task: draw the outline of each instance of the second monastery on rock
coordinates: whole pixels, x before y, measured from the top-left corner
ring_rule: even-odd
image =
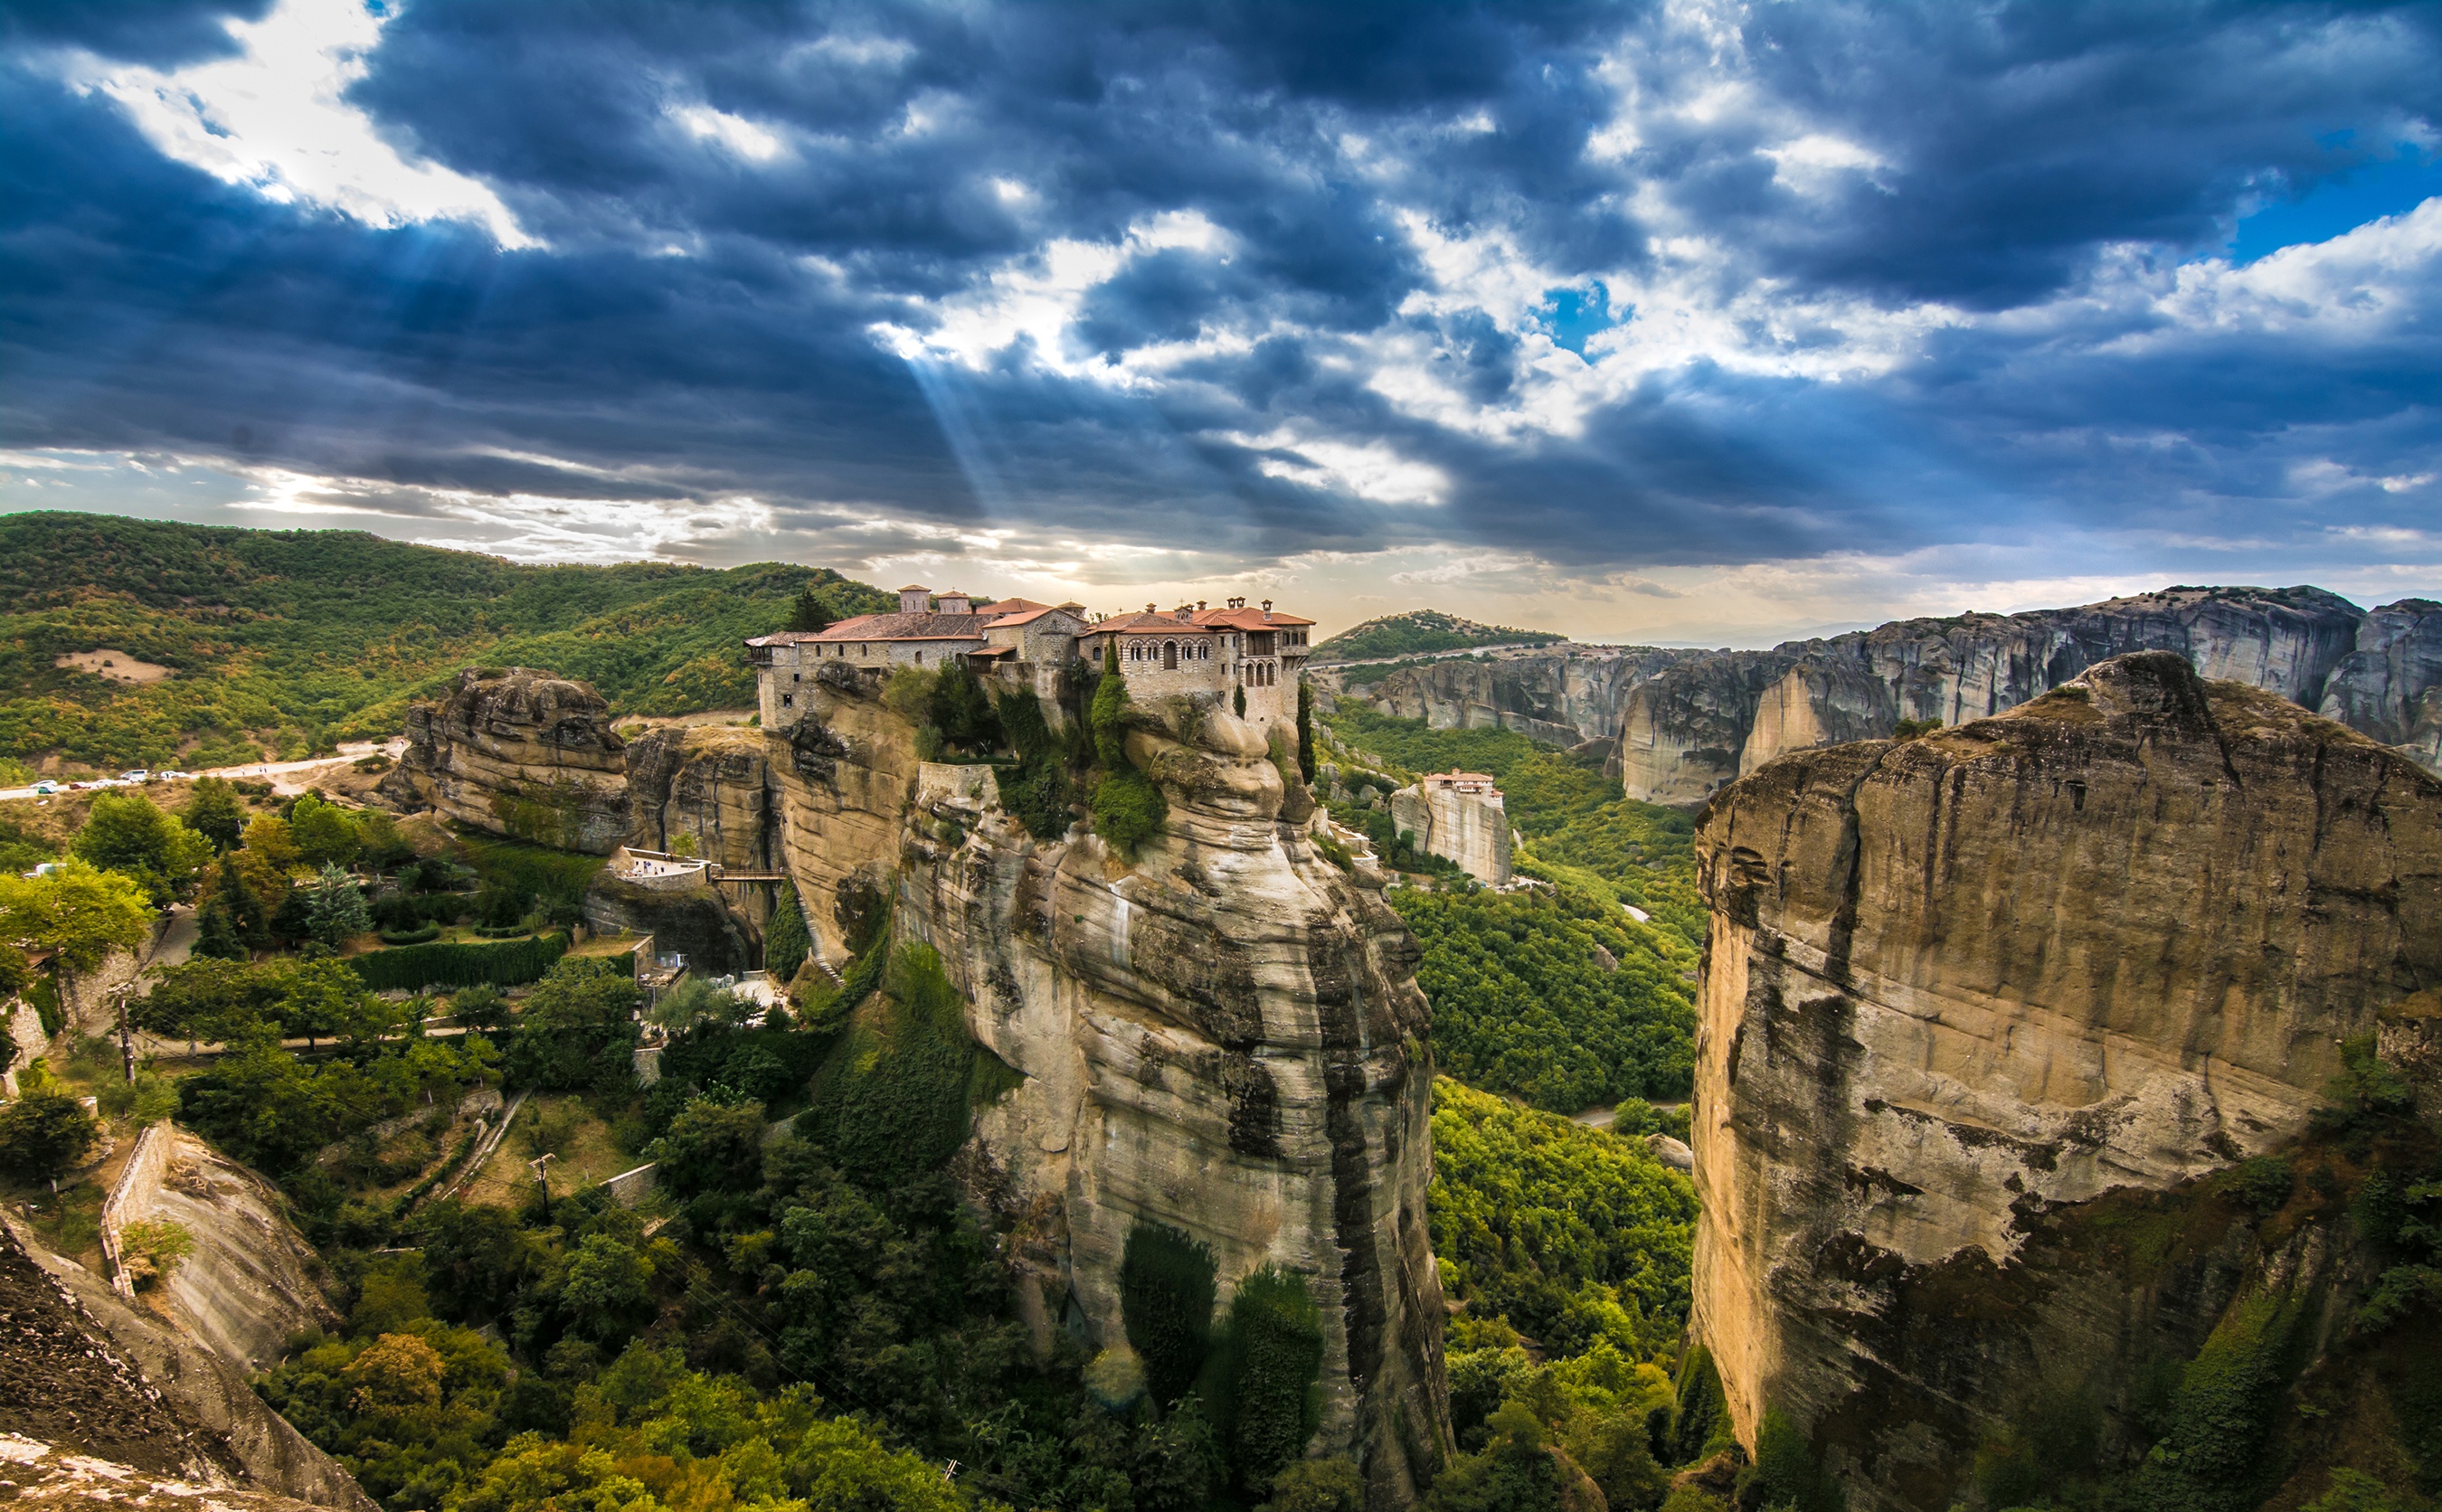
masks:
[[[1133,697],[1246,690],[1246,719],[1263,727],[1294,720],[1298,674],[1308,652],[1311,620],[1235,598],[1215,609],[1202,601],[1163,612],[1149,603],[1142,612],[1091,617],[1081,604],[1044,605],[1016,597],[976,605],[968,594],[902,587],[899,611],[853,617],[820,631],[782,631],[747,642],[764,696],[763,723],[769,728],[794,722],[795,686],[828,659],[852,665],[939,668],[960,657],[975,671],[1050,689],[1048,682],[1074,658],[1100,666],[1109,645],[1119,647],[1119,665]]]

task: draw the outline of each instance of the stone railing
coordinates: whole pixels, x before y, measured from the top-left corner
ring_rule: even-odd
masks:
[[[100,1223],[100,1242],[114,1289],[125,1300],[134,1301],[134,1287],[123,1262],[121,1235],[125,1227],[150,1211],[157,1197],[176,1135],[169,1121],[159,1121],[147,1126],[139,1135],[135,1149],[103,1205]]]

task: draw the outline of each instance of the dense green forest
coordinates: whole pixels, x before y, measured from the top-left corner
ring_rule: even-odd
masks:
[[[1373,619],[1323,640],[1314,647],[1315,659],[1327,662],[1400,656],[1485,646],[1538,646],[1563,642],[1568,638],[1562,634],[1485,625],[1437,610],[1413,610]]]
[[[1686,1099],[1693,1066],[1693,982],[1705,915],[1693,886],[1692,823],[1683,812],[1626,799],[1596,763],[1501,729],[1431,730],[1422,721],[1387,718],[1351,701],[1326,718],[1321,760],[1333,817],[1370,835],[1379,851],[1406,869],[1435,876],[1434,886],[1398,888],[1390,896],[1424,949],[1418,979],[1435,1008],[1434,1044],[1444,1069],[1468,1084],[1565,1114],[1599,1103]],[[1502,895],[1476,889],[1430,858],[1415,858],[1393,833],[1383,793],[1422,772],[1455,767],[1489,773],[1499,780],[1512,823],[1525,838],[1516,870],[1549,885]]]
[[[54,754],[71,767],[209,766],[309,753],[343,738],[395,732],[408,699],[432,694],[462,666],[478,663],[536,665],[592,683],[618,713],[668,714],[751,703],[754,684],[738,643],[783,625],[797,595],[808,587],[833,616],[894,608],[891,597],[826,570],[766,563],[720,571],[673,565],[523,566],[487,556],[398,543],[358,532],[240,530],[84,515],[32,513],[0,517],[0,758],[30,762]],[[172,674],[138,685],[56,663],[63,656],[100,649],[124,653]]]

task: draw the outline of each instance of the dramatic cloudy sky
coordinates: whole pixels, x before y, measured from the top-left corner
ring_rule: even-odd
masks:
[[[869,578],[1127,603],[1238,592],[1290,600],[1334,625],[1418,603],[1596,637],[1747,642],[1897,614],[2073,602],[2165,581],[2318,582],[2374,603],[2442,584],[2442,8],[2102,3],[1218,4],[501,4],[497,0],[9,0],[0,39],[0,508],[82,508],[234,524],[339,525],[528,558],[820,561]]]

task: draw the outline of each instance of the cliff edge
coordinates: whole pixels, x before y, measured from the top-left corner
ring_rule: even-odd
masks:
[[[2112,659],[2018,708],[1917,739],[1809,749],[1765,764],[1711,801],[1697,828],[1700,880],[1713,909],[1702,983],[1693,1139],[1702,1213],[1695,1250],[1694,1331],[1712,1352],[1740,1436],[1749,1443],[1767,1406],[1811,1427],[1867,1505],[1938,1508],[1960,1494],[1972,1456],[2047,1377],[2140,1364],[2147,1350],[2192,1348],[2247,1274],[2321,1274],[2331,1253],[2239,1261],[2244,1246],[2158,1285],[2077,1261],[2055,1218],[2112,1193],[2164,1192],[2296,1138],[2351,1039],[2375,1034],[2382,1011],[2442,981],[2442,783],[2393,751],[2256,687],[2201,680],[2181,653],[2151,650]]]
[[[1418,951],[1395,914],[1321,858],[1306,839],[1304,792],[1286,786],[1260,731],[1215,703],[1176,701],[1127,735],[1130,758],[1161,785],[1171,809],[1167,829],[1125,861],[1083,828],[1044,843],[1000,809],[989,768],[931,766],[914,759],[915,730],[878,699],[878,678],[826,666],[802,724],[774,735],[791,869],[825,934],[837,938],[878,889],[893,893],[895,932],[933,944],[966,998],[970,1031],[1024,1079],[1014,1092],[981,1114],[966,1170],[972,1192],[1022,1222],[1020,1307],[1041,1328],[1071,1328],[1101,1348],[1125,1341],[1119,1270],[1139,1224],[1176,1229],[1211,1248],[1223,1306],[1240,1280],[1266,1264],[1304,1279],[1323,1316],[1322,1418],[1311,1451],[1356,1459],[1376,1507],[1413,1505],[1450,1447],[1440,1343],[1441,1294],[1425,1219],[1431,1172],[1429,1009],[1413,979]]]

